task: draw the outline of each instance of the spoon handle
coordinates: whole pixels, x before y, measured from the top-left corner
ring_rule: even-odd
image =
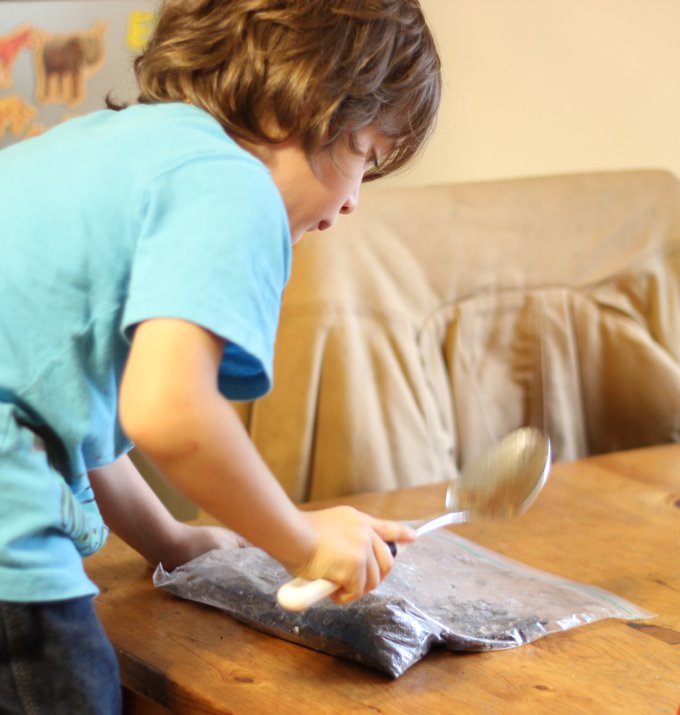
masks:
[[[464,523],[470,521],[473,517],[472,512],[468,511],[457,511],[453,512],[446,512],[424,520],[413,526],[417,536],[420,536],[431,531],[450,525]]]
[[[338,585],[325,579],[319,579],[311,581],[298,577],[280,587],[277,594],[277,598],[280,605],[284,608],[291,611],[301,611],[305,610],[317,602],[329,596],[336,591],[339,587]]]
[[[459,511],[457,512],[447,512],[415,522],[408,522],[414,529],[417,537],[432,531],[450,525],[464,523],[471,520],[472,516],[471,511]],[[394,558],[401,553],[407,548],[406,544],[398,544],[389,540],[387,543]]]

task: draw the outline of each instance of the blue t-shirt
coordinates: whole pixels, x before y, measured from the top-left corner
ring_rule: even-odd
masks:
[[[96,549],[104,534],[89,488],[87,470],[113,461],[131,447],[117,420],[117,394],[134,327],[141,321],[159,317],[180,318],[197,324],[228,340],[218,379],[222,393],[232,399],[253,399],[271,387],[273,350],[282,294],[290,272],[291,245],[286,208],[266,166],[236,144],[209,114],[189,104],[136,105],[119,112],[106,110],[66,122],[43,135],[0,151],[0,600],[48,600],[78,596],[95,590],[73,560]],[[39,432],[46,440],[57,471],[46,469],[44,453],[29,446],[34,435],[26,429]],[[88,513],[80,514],[77,504],[87,504]]]

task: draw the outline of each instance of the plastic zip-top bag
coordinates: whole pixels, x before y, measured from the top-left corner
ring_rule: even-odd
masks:
[[[327,599],[300,613],[285,611],[277,602],[277,589],[291,578],[286,570],[261,550],[254,548],[212,551],[168,573],[159,564],[153,576],[155,585],[180,597],[219,608],[237,620],[261,631],[334,656],[354,660],[397,678],[434,647],[443,646],[454,651],[478,651],[514,648],[552,633],[611,617],[630,619],[648,618],[654,615],[602,589],[563,579],[507,559],[449,532],[440,532],[421,537],[398,557],[391,573],[377,589],[350,605],[340,606]]]

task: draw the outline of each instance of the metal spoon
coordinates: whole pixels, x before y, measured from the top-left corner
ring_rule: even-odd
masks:
[[[526,511],[536,498],[548,476],[551,453],[550,440],[537,428],[525,427],[510,433],[487,452],[465,466],[458,477],[452,481],[447,490],[445,505],[447,511],[417,523],[414,528],[417,536],[448,525],[462,523],[481,518],[503,519],[518,515]],[[278,592],[278,603],[288,610],[301,611],[337,590],[338,585],[324,579],[312,581],[296,578],[281,587]],[[404,548],[391,543],[390,547],[394,556]]]

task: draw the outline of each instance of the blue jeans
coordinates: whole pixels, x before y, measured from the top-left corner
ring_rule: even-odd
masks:
[[[16,603],[0,602],[0,714],[5,715],[120,715],[122,710],[119,672],[115,653],[96,615],[91,596],[69,600],[45,603]]]

